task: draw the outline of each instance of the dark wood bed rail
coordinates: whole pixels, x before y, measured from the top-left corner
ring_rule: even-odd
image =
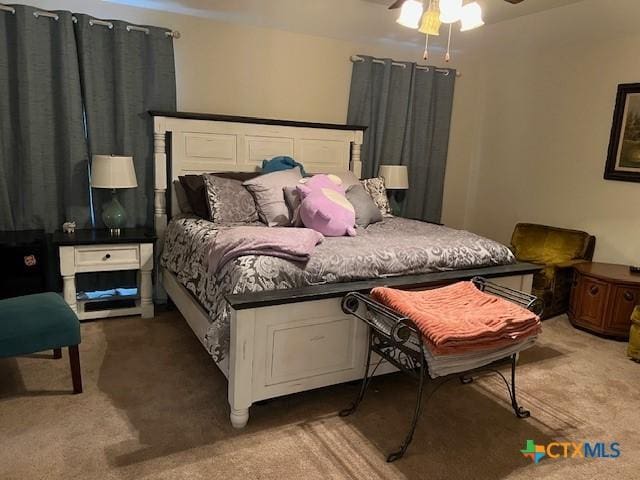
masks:
[[[489,278],[533,274],[539,271],[543,267],[529,263],[518,262],[514,264],[508,265],[441,272],[434,272],[425,274],[390,277],[371,280],[316,285],[301,288],[234,294],[225,296],[226,300],[234,310],[239,310],[334,298],[339,298],[350,292],[367,293],[374,287],[385,286],[406,289],[415,289],[432,287],[470,279],[477,276]]]

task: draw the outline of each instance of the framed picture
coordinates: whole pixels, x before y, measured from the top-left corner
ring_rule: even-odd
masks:
[[[604,179],[636,182],[640,182],[640,83],[633,84],[620,84],[618,87],[607,159],[604,175]]]

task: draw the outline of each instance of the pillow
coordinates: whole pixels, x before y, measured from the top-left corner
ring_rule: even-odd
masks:
[[[360,181],[356,175],[350,171],[334,174],[342,180],[342,186],[346,191],[350,186],[355,185],[360,183]]]
[[[371,197],[383,216],[392,216],[388,198],[386,192],[383,177],[377,177],[375,178],[361,180],[360,182],[364,188]]]
[[[305,227],[314,229],[326,236],[334,237],[347,235],[356,236],[355,225],[355,210],[352,204],[346,198],[341,179],[334,175],[315,175],[309,179],[305,179],[297,186],[301,199],[299,214]]]
[[[209,219],[214,223],[220,224],[231,223],[249,223],[258,221],[258,217],[255,203],[252,196],[242,184],[240,180],[220,177],[212,174],[205,174],[203,177],[206,190],[207,203],[209,214]]]
[[[188,201],[186,193],[179,180],[173,180],[173,186],[174,190],[180,212],[185,214],[194,213]]]
[[[201,175],[186,175],[179,177],[179,181],[182,186],[188,202],[194,214],[202,218],[209,218],[206,200],[206,195],[204,181]]]
[[[296,168],[265,174],[244,182],[243,184],[251,193],[255,201],[260,219],[269,226],[285,226],[290,225],[291,219],[288,208],[285,202],[283,189],[288,186],[294,187],[302,177],[300,167]]]
[[[363,227],[365,227],[371,224],[382,221],[383,217],[381,212],[370,196],[361,184],[357,184],[348,188],[346,194],[347,200],[354,206],[356,218],[356,225]]]
[[[203,176],[199,174],[187,175],[178,177],[186,196],[188,202],[191,208],[192,213],[202,218],[207,219],[209,218],[208,204]],[[259,172],[225,172],[223,173],[214,173],[215,176],[223,178],[230,178],[243,181],[259,176]]]
[[[291,219],[291,226],[298,227],[302,227],[303,225],[302,221],[299,216],[299,210],[301,201],[300,194],[296,187],[290,187],[288,186],[283,189],[286,204],[289,210],[289,214]]]

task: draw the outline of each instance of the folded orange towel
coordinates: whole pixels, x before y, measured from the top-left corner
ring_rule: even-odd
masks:
[[[472,282],[460,282],[449,286],[425,291],[405,291],[381,287],[372,289],[371,295],[374,299],[411,319],[421,331],[427,342],[427,347],[435,354],[447,354],[481,350],[503,346],[521,341],[540,332],[540,319],[527,309],[506,300],[478,290]]]

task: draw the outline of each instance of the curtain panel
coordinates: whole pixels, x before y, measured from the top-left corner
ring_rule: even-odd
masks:
[[[83,113],[78,58],[71,12],[55,11],[57,19],[33,15],[38,10],[31,7],[14,5],[15,13],[0,10],[0,230],[44,229],[49,232],[61,227],[64,221],[75,220],[80,228],[89,224],[89,210],[88,155],[83,124]]]
[[[353,64],[347,123],[367,126],[362,149],[363,177],[368,178],[377,176],[379,165],[406,165],[409,172],[409,188],[401,203],[401,212],[403,216],[439,223],[441,216],[444,181],[455,80],[455,70],[437,71],[435,67],[420,68],[413,62],[397,62],[390,59],[376,60],[369,56],[360,55],[364,60]]]
[[[88,137],[89,154],[112,154],[133,156],[139,188],[118,191],[118,195],[127,213],[127,226],[153,226],[154,180],[153,147],[153,128],[149,110],[176,111],[176,87],[173,40],[166,35],[167,29],[145,26],[146,31],[131,30],[127,22],[108,20],[112,27],[92,23],[92,17],[76,13],[77,22],[75,26],[79,57],[80,75],[85,108]],[[101,205],[110,199],[110,191],[94,189],[92,193],[96,226],[103,226],[101,218]]]

